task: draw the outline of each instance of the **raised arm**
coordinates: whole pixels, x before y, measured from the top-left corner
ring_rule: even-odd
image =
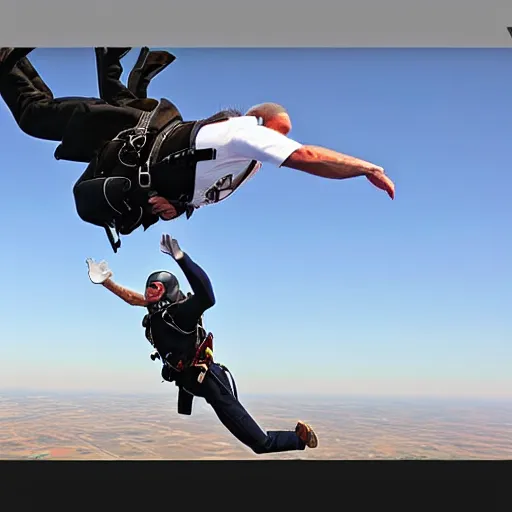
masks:
[[[203,306],[205,310],[211,307],[215,304],[215,298],[211,282],[204,270],[189,257],[186,253],[182,251],[182,256],[176,259],[177,264],[178,264],[186,277],[198,302]]]
[[[95,284],[100,284],[107,289],[130,305],[146,307],[147,303],[143,295],[123,287],[114,282],[111,278],[113,274],[111,270],[108,268],[108,264],[104,261],[97,263],[89,257],[86,261],[88,268],[89,279]]]
[[[212,307],[215,303],[215,298],[213,288],[209,278],[202,268],[191,259],[179,246],[178,242],[167,235],[163,235],[160,246],[162,252],[172,257],[180,267],[192,288],[193,294],[187,301],[194,305],[200,315],[206,310]]]

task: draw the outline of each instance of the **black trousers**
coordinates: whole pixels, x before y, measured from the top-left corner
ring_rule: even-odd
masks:
[[[257,454],[281,452],[305,449],[305,443],[296,435],[295,431],[263,431],[235,396],[230,382],[224,370],[217,364],[212,364],[202,383],[197,383],[197,372],[190,370],[184,378],[183,384],[186,390],[196,396],[204,398],[213,409],[221,422],[238,440],[250,448]]]
[[[72,97],[54,98],[52,91],[45,83],[26,57],[22,59],[2,77],[0,84],[0,94],[11,112],[17,124],[24,133],[39,139],[62,142],[72,122],[73,127],[85,126],[83,131],[107,126],[115,119],[114,125],[132,125],[134,121],[134,110],[145,110],[144,105],[154,106],[152,99],[145,103],[139,99],[120,82],[122,67],[116,52],[110,52],[104,57],[102,69],[98,69],[100,77],[102,97]]]
[[[0,85],[0,93],[3,99],[21,130],[25,133],[36,138],[60,142],[63,138],[67,127],[75,111],[85,104],[95,105],[106,103],[99,98],[63,98],[55,99],[51,91],[42,80],[27,59],[23,59],[20,63],[10,70],[3,78]]]

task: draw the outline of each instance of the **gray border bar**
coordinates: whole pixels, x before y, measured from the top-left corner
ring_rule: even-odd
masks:
[[[512,0],[308,0],[253,0],[249,2],[241,0],[139,0],[3,0],[0,12],[0,46],[57,47],[127,46],[178,47],[444,47],[512,47],[512,39],[507,29],[512,23]]]

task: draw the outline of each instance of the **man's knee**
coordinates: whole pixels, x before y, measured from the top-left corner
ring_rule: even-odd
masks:
[[[61,141],[60,133],[55,134],[56,128],[56,124],[46,120],[44,110],[49,108],[48,101],[32,102],[24,108],[19,117],[18,124],[21,130],[26,134],[33,137],[46,140],[57,141]]]
[[[21,130],[26,134],[37,138],[39,134],[38,129],[38,124],[39,124],[36,113],[37,108],[34,108],[35,104],[31,104],[22,110],[18,123]]]
[[[18,122],[20,128],[24,133],[37,138],[54,141],[62,141],[66,133],[70,130],[74,130],[81,133],[83,120],[89,116],[90,106],[103,106],[106,102],[96,98],[68,97],[53,99],[49,99],[45,97],[34,98],[24,104],[21,111]]]
[[[259,445],[254,445],[250,447],[252,450],[256,455],[260,455],[266,453],[267,451],[263,445],[257,444]]]
[[[250,447],[255,454],[259,455],[264,454],[269,452],[271,441],[267,436],[265,439],[259,440],[256,442],[251,443]]]

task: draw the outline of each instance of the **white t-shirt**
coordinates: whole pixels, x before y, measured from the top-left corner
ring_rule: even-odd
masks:
[[[250,164],[254,159],[258,163],[246,179],[250,179],[261,167],[262,163],[268,163],[280,167],[289,156],[303,145],[269,128],[259,125],[256,117],[251,116],[233,117],[228,120],[204,126],[199,131],[196,138],[196,149],[203,149],[212,148],[216,150],[216,160],[197,162],[196,169],[195,191],[192,201],[192,205],[197,208],[227,198],[234,190],[229,187],[230,180],[235,180],[246,172]],[[213,188],[219,188],[223,190],[214,202],[205,195]]]

